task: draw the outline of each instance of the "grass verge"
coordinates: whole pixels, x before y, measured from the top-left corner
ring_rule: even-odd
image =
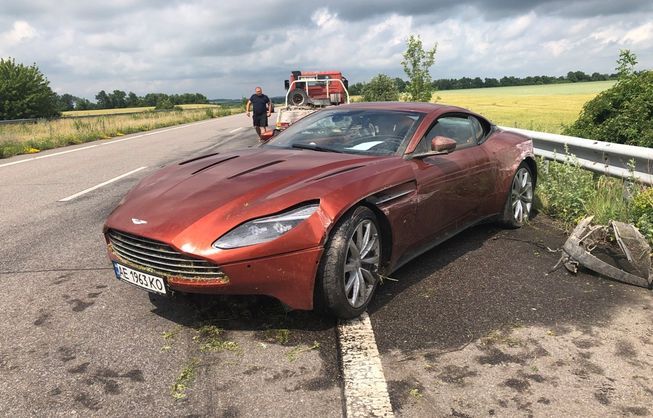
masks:
[[[539,159],[538,164],[538,182],[536,194],[539,200],[539,210],[562,222],[567,229],[572,229],[582,218],[593,214],[595,223],[607,224],[612,220],[630,223],[636,226],[653,246],[653,188],[639,184],[630,179],[623,180],[593,173],[582,168],[574,156],[568,155],[565,161],[560,163]]]
[[[81,119],[64,118],[53,120],[41,120],[34,124],[0,125],[0,158],[5,158],[20,154],[26,154],[68,145],[80,144],[101,139],[107,139],[124,135],[229,115],[240,112],[239,109],[208,107],[166,112],[145,112],[134,114],[124,115],[88,117]]]

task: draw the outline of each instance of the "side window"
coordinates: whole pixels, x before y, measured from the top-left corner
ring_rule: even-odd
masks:
[[[430,146],[431,140],[437,136],[444,136],[453,139],[458,143],[457,148],[465,147],[477,144],[477,138],[474,123],[478,124],[482,136],[482,129],[479,122],[474,117],[462,116],[445,116],[439,118],[426,134],[415,149],[415,153],[424,153],[430,151]]]
[[[472,116],[469,116],[469,120],[473,128],[474,134],[475,142],[478,143],[482,140],[485,135],[485,132],[482,125],[481,124],[478,119]]]

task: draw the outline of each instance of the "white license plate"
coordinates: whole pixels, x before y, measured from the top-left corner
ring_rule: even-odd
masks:
[[[118,279],[123,280],[145,289],[152,292],[165,295],[166,294],[165,283],[162,278],[141,272],[122,265],[113,261],[115,273]]]

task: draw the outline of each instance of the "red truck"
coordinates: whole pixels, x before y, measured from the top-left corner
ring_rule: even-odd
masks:
[[[284,106],[277,111],[276,129],[281,130],[286,128],[297,120],[324,107],[349,103],[348,81],[341,72],[333,71],[292,71],[289,79],[285,81],[286,97]]]

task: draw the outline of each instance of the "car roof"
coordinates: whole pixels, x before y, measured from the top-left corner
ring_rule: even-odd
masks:
[[[425,113],[430,113],[435,112],[439,113],[456,112],[474,113],[466,109],[460,107],[443,104],[439,104],[422,102],[360,102],[356,103],[346,104],[338,106],[338,109],[361,109],[388,110],[411,111],[415,111]]]

